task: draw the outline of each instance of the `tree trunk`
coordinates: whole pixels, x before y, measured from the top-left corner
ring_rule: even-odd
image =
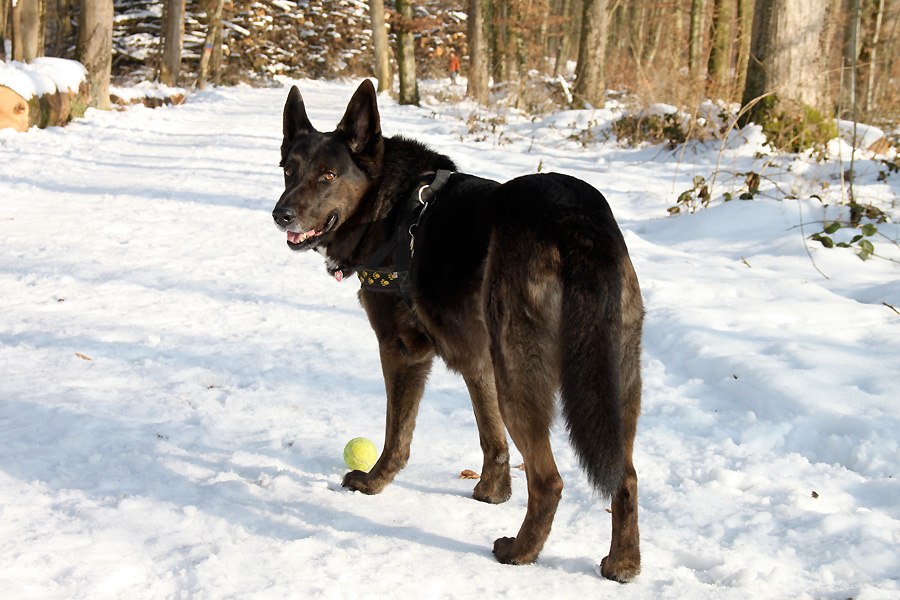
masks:
[[[711,42],[707,70],[708,75],[707,88],[712,95],[722,97],[730,96],[726,92],[730,87],[728,83],[732,60],[733,37],[732,32],[732,22],[734,11],[734,0],[714,0],[712,20],[709,34]]]
[[[508,0],[491,0],[492,12],[491,21],[492,73],[495,82],[507,82],[510,78],[508,20]]]
[[[737,100],[745,86],[745,80],[748,67],[753,17],[753,0],[737,0],[736,8],[737,12],[735,21],[736,33],[736,41],[735,46],[737,54],[734,62],[735,74],[734,86],[730,93],[728,100]]]
[[[576,69],[576,81],[573,91],[575,107],[584,107],[588,104],[598,108],[603,105],[605,93],[605,55],[608,24],[607,5],[607,0],[584,0],[580,44]]]
[[[874,7],[875,11],[872,21],[871,36],[867,36],[870,48],[868,64],[868,69],[866,87],[866,94],[865,109],[866,113],[870,113],[874,108],[874,99],[875,75],[877,68],[877,54],[884,13],[885,0],[878,0]]]
[[[210,66],[212,73],[212,81],[214,85],[219,86],[221,83],[222,69],[224,58],[224,52],[218,51],[212,54],[210,61]],[[222,23],[221,21],[216,29],[216,36],[213,44],[215,48],[221,49],[224,45],[224,40]]]
[[[742,103],[745,107],[756,102],[748,114],[749,120],[760,121],[764,112],[772,111],[777,104],[790,111],[798,105],[825,112],[828,107],[825,73],[826,59],[822,54],[822,34],[824,30],[826,9],[824,2],[810,2],[806,0],[756,0],[754,14],[750,55]],[[773,95],[764,102],[755,100],[768,94]]]
[[[383,0],[369,0],[369,8],[373,41],[375,65],[375,75],[378,82],[377,91],[390,91],[392,87],[392,76],[390,62],[388,36],[384,17],[385,13]]]
[[[6,49],[9,25],[8,26],[9,20],[8,16],[11,6],[11,0],[0,0],[0,59],[4,60],[8,59]]]
[[[414,50],[414,36],[411,30],[412,10],[410,0],[397,0],[396,4],[400,19],[399,30],[397,34],[397,48],[399,83],[399,103],[419,106],[419,96],[417,83],[416,62]]]
[[[222,16],[225,0],[216,0],[216,4],[211,14],[207,15],[208,22],[206,35],[199,67],[198,84],[199,89],[204,89],[208,76],[209,65],[214,52],[221,54],[221,43],[217,46],[215,42],[218,36],[222,26]]]
[[[159,81],[169,86],[177,86],[179,78],[184,31],[185,9],[185,0],[166,0],[164,19],[164,43],[162,60],[160,66]]]
[[[661,39],[663,26],[663,7],[659,7],[651,11],[649,32],[648,34],[643,56],[645,64],[650,65],[654,62],[657,54]]]
[[[703,26],[703,17],[705,9],[705,0],[692,0],[690,12],[689,47],[688,65],[692,81],[697,82],[701,79],[704,74],[702,70],[703,40],[702,36]]]
[[[37,57],[42,55],[41,48],[42,31],[41,22],[41,0],[17,0],[12,8],[13,40],[13,59],[26,63]]]
[[[81,12],[78,35],[77,52],[78,59],[87,70],[87,78],[90,106],[106,110],[110,110],[109,90],[112,52],[113,0],[81,0]]]
[[[487,104],[489,97],[489,71],[484,24],[483,0],[469,0],[468,11],[467,35],[469,59],[468,84],[466,95],[473,98],[481,104]]]
[[[563,21],[561,36],[556,49],[556,56],[552,73],[554,77],[558,76],[562,71],[563,74],[569,57],[570,43],[572,33],[569,26],[571,19],[570,15],[571,9],[571,0],[562,0],[561,16]]]
[[[633,59],[636,65],[640,66],[643,58],[644,50],[644,31],[646,8],[643,0],[637,0],[628,7],[626,12],[628,20],[628,25],[630,33],[630,48]]]

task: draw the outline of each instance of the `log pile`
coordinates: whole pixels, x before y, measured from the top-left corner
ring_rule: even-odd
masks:
[[[0,63],[0,128],[10,127],[18,131],[25,131],[33,126],[41,128],[64,125],[72,119],[82,117],[89,103],[89,95],[83,66],[74,61],[52,58],[39,58],[27,64],[15,62]]]

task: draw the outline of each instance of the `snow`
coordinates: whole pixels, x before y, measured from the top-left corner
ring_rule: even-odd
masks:
[[[0,453],[0,588],[8,598],[550,598],[895,599],[900,597],[900,404],[900,316],[886,304],[900,308],[900,266],[881,257],[862,262],[851,247],[827,249],[806,239],[838,212],[839,160],[761,156],[760,132],[730,136],[727,145],[693,143],[682,149],[620,147],[613,139],[585,145],[571,136],[581,127],[602,128],[619,108],[565,113],[538,121],[512,115],[504,130],[474,142],[465,118],[479,109],[462,101],[411,109],[379,96],[384,131],[415,137],[454,157],[464,170],[500,180],[542,168],[582,176],[604,192],[622,226],[645,296],[644,400],[636,447],[644,572],[627,586],[600,579],[594,569],[609,547],[610,517],[580,472],[561,427],[554,430],[554,449],[566,487],[550,538],[536,565],[500,566],[489,552],[494,538],[515,533],[525,512],[525,475],[513,469],[513,498],[496,507],[471,500],[473,482],[456,478],[463,469],[480,470],[481,456],[471,406],[462,380],[438,366],[423,399],[409,465],[380,496],[341,491],[343,444],[360,435],[383,445],[384,396],[376,342],[355,296],[355,281],[329,278],[318,255],[290,253],[269,214],[284,185],[277,165],[285,89],[216,89],[195,93],[180,107],[89,113],[64,128],[0,133]],[[337,123],[356,84],[303,81],[299,83],[313,124],[328,131]],[[857,150],[856,198],[873,198],[896,218],[900,175],[877,181],[880,158]],[[720,164],[709,209],[669,218],[666,211],[697,175],[708,178]],[[721,202],[751,169],[764,175],[755,200]],[[879,238],[878,254],[898,260],[897,246]],[[897,240],[897,225],[886,223],[878,230]]]
[[[129,103],[144,98],[148,98],[169,99],[176,95],[187,96],[188,89],[177,87],[171,87],[161,83],[144,81],[130,86],[110,86],[110,94],[116,96],[124,102]]]
[[[26,64],[16,61],[0,62],[0,84],[8,87],[27,100],[35,96],[54,93],[58,90],[63,91],[77,91],[81,83],[86,78],[86,69],[79,62],[65,59],[49,57],[39,57]]]

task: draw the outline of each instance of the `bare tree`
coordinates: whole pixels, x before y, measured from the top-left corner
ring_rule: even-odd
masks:
[[[874,107],[875,74],[879,70],[878,59],[878,53],[885,9],[885,0],[873,0],[867,4],[868,12],[866,23],[866,31],[864,36],[865,42],[863,46],[863,58],[866,73],[864,110],[870,114]]]
[[[9,34],[9,13],[11,9],[11,0],[0,0],[0,58],[7,59],[7,54],[6,47]]]
[[[736,16],[734,24],[736,32],[735,37],[735,48],[736,56],[734,61],[735,75],[734,88],[732,96],[736,98],[741,94],[744,89],[750,51],[754,5],[754,0],[737,0],[736,7]]]
[[[91,106],[106,110],[110,109],[109,88],[110,83],[112,48],[113,0],[81,0],[81,13],[78,32],[77,49],[78,60],[87,68],[87,79]]]
[[[388,37],[385,22],[384,0],[368,0],[373,42],[376,78],[378,82],[377,88],[378,92],[391,90],[393,81],[391,72]]]
[[[412,6],[410,0],[397,0],[396,7],[400,17],[397,26],[397,48],[399,83],[399,104],[419,105],[419,96],[417,83],[414,35],[412,29]]]
[[[41,17],[42,9],[41,0],[17,0],[12,5],[12,27],[13,39],[12,58],[19,61],[28,62],[42,54],[42,21]]]
[[[198,80],[198,88],[203,90],[208,77],[209,65],[214,52],[221,54],[221,44],[216,44],[217,38],[221,35],[222,19],[222,13],[224,8],[225,0],[214,0],[215,3],[211,12],[207,10],[207,30],[200,62]]]
[[[750,106],[747,119],[759,122],[766,120],[765,112],[773,110],[795,112],[800,107],[805,106],[824,112],[828,104],[825,76],[826,59],[822,54],[822,40],[825,23],[826,7],[825,2],[810,2],[806,0],[756,0],[754,14],[750,54],[742,103],[746,107]],[[766,102],[757,100],[767,95]]]
[[[468,12],[467,36],[469,59],[468,82],[466,95],[483,104],[488,103],[489,91],[489,66],[484,25],[483,0],[469,0]]]
[[[575,27],[573,25],[575,20],[572,14],[573,4],[572,0],[561,0],[560,13],[559,13],[563,23],[562,31],[557,44],[553,70],[553,77],[565,72],[565,67],[570,55],[573,44],[572,42],[576,35]]]
[[[710,49],[707,70],[708,77],[707,86],[708,90],[714,94],[723,95],[730,100],[730,86],[728,82],[732,64],[734,39],[732,35],[733,29],[732,24],[735,6],[735,0],[714,0],[712,19],[710,30]]]
[[[702,59],[704,46],[703,41],[703,20],[706,4],[706,0],[691,0],[690,19],[688,65],[692,80],[695,82],[702,78]]]
[[[178,84],[184,33],[185,9],[185,0],[166,0],[164,18],[164,43],[162,60],[160,64],[159,79],[164,85],[174,86]]]
[[[605,92],[605,58],[608,23],[607,0],[584,0],[583,5],[582,25],[580,35],[580,44],[576,69],[576,81],[573,91],[575,106],[583,107],[588,104],[599,108],[603,104]]]

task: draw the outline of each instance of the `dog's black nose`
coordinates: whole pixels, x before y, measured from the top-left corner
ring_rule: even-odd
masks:
[[[272,214],[274,220],[276,224],[286,226],[290,224],[297,216],[296,212],[293,208],[287,207],[279,207],[277,205]]]

